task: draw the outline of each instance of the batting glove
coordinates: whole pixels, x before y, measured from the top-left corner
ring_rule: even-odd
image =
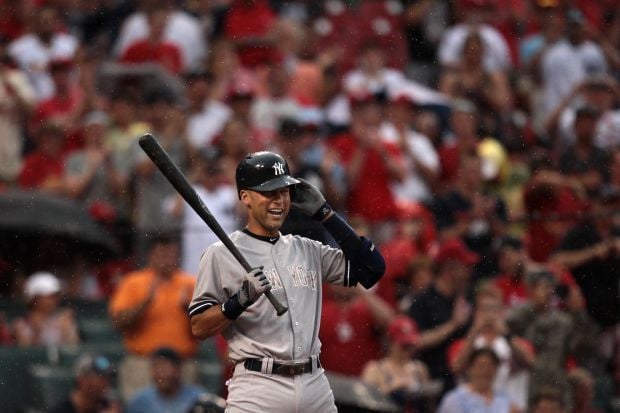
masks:
[[[262,271],[263,267],[254,268],[251,272],[246,274],[246,276],[238,293],[239,297],[239,303],[246,308],[258,300],[258,298],[266,292],[271,290],[271,286],[270,282]]]
[[[301,178],[296,178],[301,182],[295,186],[294,199],[292,205],[300,210],[305,214],[312,217],[312,218],[320,221],[332,211],[332,207],[327,204],[325,199],[321,192],[313,185],[307,181]]]
[[[251,305],[259,299],[261,295],[271,290],[272,287],[270,282],[262,271],[263,267],[253,268],[249,273],[247,273],[238,292],[225,302],[221,308],[224,315],[231,320],[235,320]]]

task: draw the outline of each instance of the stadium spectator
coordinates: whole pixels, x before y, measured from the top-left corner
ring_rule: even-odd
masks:
[[[420,330],[421,336],[419,346],[419,358],[428,366],[431,378],[444,381],[444,392],[453,389],[455,381],[449,367],[446,352],[452,342],[466,333],[472,310],[471,305],[466,298],[473,264],[478,261],[477,255],[467,249],[459,239],[451,239],[441,243],[434,257],[435,267],[434,278],[431,286],[417,296],[408,311],[408,315],[414,320]]]
[[[548,117],[545,123],[546,131],[559,148],[563,148],[575,142],[576,138],[575,122],[577,110],[583,107],[590,107],[599,112],[600,116],[598,116],[594,141],[597,147],[604,149],[610,149],[618,145],[618,132],[620,128],[620,115],[615,106],[620,94],[617,81],[608,75],[601,76],[590,76],[583,82],[576,86]]]
[[[213,144],[219,153],[226,178],[228,183],[233,184],[235,181],[235,171],[239,160],[250,152],[250,132],[246,124],[240,120],[234,118],[225,123],[220,135]]]
[[[74,61],[69,59],[52,59],[48,65],[48,70],[54,86],[54,92],[48,97],[40,101],[33,111],[30,128],[32,130],[37,128],[43,123],[47,121],[53,121],[63,128],[68,135],[74,133],[78,126],[78,121],[84,109],[84,95],[75,75],[76,66]]]
[[[578,214],[586,209],[586,195],[579,183],[569,179],[560,174],[552,164],[547,150],[534,150],[530,155],[529,167],[531,175],[524,185],[523,194],[523,202],[528,218],[524,241],[529,258],[536,262],[547,262],[552,252],[558,247],[567,230],[577,221]]]
[[[80,342],[76,318],[72,308],[60,308],[60,302],[62,289],[60,280],[54,275],[48,272],[43,271],[32,274],[26,281],[24,293],[28,308],[27,313],[14,320],[12,327],[16,346],[54,346],[70,344],[76,344]]]
[[[186,309],[194,289],[195,277],[178,270],[179,248],[177,237],[166,233],[152,234],[147,266],[137,271],[126,274],[120,282],[109,303],[109,313],[113,322],[123,335],[124,346],[128,354],[119,368],[119,384],[122,397],[126,400],[134,394],[138,389],[147,385],[149,381],[148,371],[149,357],[158,347],[169,347],[175,350],[186,360],[183,367],[185,376],[193,378],[196,371],[191,359],[197,353],[198,343],[192,336],[189,321],[186,315]]]
[[[152,31],[148,15],[154,13],[166,13],[165,24],[163,28],[163,35],[162,40],[178,47],[181,52],[181,72],[196,70],[203,64],[207,54],[208,47],[203,27],[198,19],[183,10],[173,2],[168,0],[158,2],[144,2],[140,3],[141,8],[125,18],[115,43],[114,52],[115,56],[121,56],[134,42],[144,40],[151,37]]]
[[[358,55],[358,61],[354,69],[346,73],[342,81],[344,92],[351,94],[358,94],[362,93],[367,94],[388,93],[388,91],[397,90],[405,81],[404,74],[399,70],[387,67],[386,62],[385,50],[375,41],[369,41],[360,48]]]
[[[415,407],[420,407],[424,405],[425,389],[430,382],[427,366],[415,358],[416,346],[419,340],[419,336],[416,326],[408,316],[401,315],[394,318],[390,323],[387,329],[386,334],[388,340],[386,357],[370,361],[364,366],[361,376],[362,380],[389,397],[403,407],[405,412],[414,412]]]
[[[178,227],[178,221],[165,219],[165,212],[162,206],[162,200],[174,193],[174,189],[144,152],[135,145],[132,149],[136,154],[133,158],[132,170],[134,187],[133,198],[133,223],[137,230],[136,236],[137,240],[136,251],[139,255],[144,252],[144,235],[153,231],[174,229]],[[145,99],[148,122],[151,126],[150,132],[159,139],[160,143],[181,170],[186,169],[188,147],[184,134],[184,120],[175,98],[169,90],[155,88],[147,92]]]
[[[432,285],[433,277],[433,262],[425,255],[415,258],[408,264],[405,270],[401,286],[397,286],[396,295],[398,301],[397,306],[398,312],[405,315],[419,295]],[[399,287],[403,290],[399,292]]]
[[[544,389],[535,397],[531,404],[531,409],[530,409],[532,413],[566,413],[567,411],[565,408],[565,403],[557,392],[549,389]]]
[[[35,96],[34,91],[23,71],[14,67],[12,59],[7,51],[8,39],[0,37],[0,128],[3,132],[0,139],[0,188],[3,184],[13,184],[19,174],[22,164],[23,137],[22,126],[22,119],[27,118],[35,103]]]
[[[350,132],[332,138],[329,142],[330,149],[336,152],[341,162],[346,167],[346,181],[348,185],[347,209],[350,215],[359,215],[373,225],[379,224],[387,219],[395,217],[397,212],[396,202],[391,190],[391,183],[404,179],[405,171],[401,155],[397,145],[382,141],[379,131],[382,115],[382,107],[374,95],[364,94],[351,96],[352,114]]]
[[[126,216],[128,212],[128,205],[122,205],[119,196],[123,189],[123,181],[116,169],[116,160],[114,156],[104,145],[104,141],[109,121],[108,116],[102,111],[88,113],[83,122],[84,137],[85,141],[83,148],[72,152],[68,155],[66,160],[63,181],[64,189],[67,196],[83,204],[89,211],[92,217],[102,222],[110,223],[116,221],[122,215]]]
[[[507,72],[499,69],[491,70],[484,67],[482,57],[485,51],[485,45],[479,32],[471,31],[467,35],[463,45],[463,49],[459,60],[445,69],[440,76],[438,90],[451,97],[470,100],[478,109],[480,118],[479,127],[489,134],[496,136],[500,130],[501,120],[507,116],[512,102],[511,90],[509,86]]]
[[[191,146],[192,150],[203,150],[212,145],[222,131],[226,123],[231,118],[231,111],[229,107],[215,97],[214,83],[215,79],[212,73],[204,70],[191,72],[185,76],[186,91],[185,94],[188,101],[186,131],[188,141]]]
[[[530,400],[534,400],[540,390],[547,387],[559,391],[566,406],[570,403],[570,393],[566,374],[566,370],[575,349],[580,341],[596,340],[596,337],[580,337],[591,333],[587,326],[590,322],[583,311],[570,313],[553,307],[554,292],[557,282],[553,274],[546,269],[531,272],[526,275],[531,298],[527,304],[516,309],[509,314],[507,320],[509,332],[513,335],[523,337],[533,344],[536,354],[536,360],[532,369],[529,385],[529,394]]]
[[[63,162],[63,149],[65,142],[65,134],[62,128],[58,125],[50,121],[45,123],[38,127],[33,137],[35,148],[24,159],[22,168],[18,177],[18,182],[21,188],[55,194],[62,194],[64,190],[62,179],[64,169]]]
[[[321,351],[321,363],[327,371],[352,376],[359,377],[365,364],[371,360],[376,360],[383,356],[381,341],[381,336],[394,316],[393,310],[381,299],[372,292],[368,292],[359,288],[349,288],[330,284],[325,287],[324,303],[322,308],[321,327],[319,335],[322,344]]]
[[[266,94],[255,99],[252,104],[250,116],[252,126],[268,136],[272,137],[276,134],[280,124],[285,118],[294,118],[300,110],[299,106],[291,92],[291,76],[288,69],[279,61],[275,61],[270,64],[267,70],[266,89]]]
[[[156,9],[147,14],[147,20],[149,28],[149,36],[143,39],[137,40],[129,44],[120,57],[120,63],[135,64],[153,63],[159,65],[172,74],[178,74],[182,68],[182,56],[180,48],[174,43],[168,41],[164,38],[167,21],[169,15],[167,11],[163,9]]]
[[[488,348],[493,350],[499,359],[499,364],[497,370],[493,387],[495,391],[509,396],[511,403],[522,411],[528,406],[528,390],[529,370],[535,362],[535,356],[533,346],[523,338],[510,335],[506,323],[506,307],[502,304],[501,291],[488,282],[480,284],[476,292],[475,307],[472,324],[465,338],[454,341],[447,352],[451,367],[455,375],[463,377],[466,372],[467,361],[475,350],[481,348]]]
[[[402,296],[403,292],[399,291],[399,286],[407,275],[408,267],[411,261],[426,255],[435,241],[435,230],[432,215],[429,210],[419,203],[398,203],[399,211],[389,240],[380,246],[386,262],[386,272],[378,284],[377,293],[393,307],[396,308],[397,302]]]
[[[543,49],[539,67],[542,75],[543,97],[543,113],[548,114],[552,113],[573,88],[584,80],[588,74],[601,74],[607,72],[607,62],[604,54],[599,46],[586,38],[584,28],[584,16],[578,9],[569,9],[565,15],[565,30],[566,38],[557,39],[554,43]]]
[[[582,106],[576,110],[574,127],[576,139],[574,143],[566,148],[559,159],[559,168],[560,172],[569,178],[579,182],[588,195],[594,194],[600,190],[603,184],[608,178],[608,170],[609,160],[606,151],[595,146],[595,129],[600,113],[596,108],[588,106]]]
[[[582,368],[577,368],[569,373],[569,382],[572,388],[573,400],[572,404],[573,408],[572,413],[601,413],[602,411],[594,407],[595,385],[596,385],[595,380],[591,373],[587,370]]]
[[[505,233],[507,217],[506,207],[502,199],[486,188],[482,177],[483,171],[481,158],[475,154],[465,153],[460,159],[458,176],[452,189],[448,189],[442,194],[436,196],[431,207],[438,227],[439,237],[461,237],[469,248],[480,256],[481,260],[477,264],[474,279],[485,276],[492,272],[492,241],[497,236]]]
[[[74,386],[69,395],[55,404],[51,409],[47,410],[48,413],[81,413],[85,412],[94,413],[118,413],[122,412],[121,404],[113,398],[113,376],[116,369],[106,357],[99,355],[84,354],[77,359],[74,368],[75,381]]]
[[[492,0],[484,0],[476,1],[464,0],[458,2],[457,18],[460,22],[447,28],[442,34],[437,53],[439,61],[442,66],[451,66],[456,64],[467,37],[467,33],[473,30],[478,32],[484,45],[484,53],[482,57],[482,61],[484,68],[491,71],[500,70],[508,70],[512,65],[508,44],[500,32],[492,26],[497,6],[496,2]]]
[[[135,395],[127,404],[126,413],[161,413],[176,412],[185,413],[195,404],[201,394],[205,392],[201,387],[183,382],[181,375],[181,370],[183,359],[177,352],[169,348],[163,347],[154,351],[150,358],[151,384],[147,387],[139,391]]]
[[[489,348],[481,348],[473,351],[467,361],[467,382],[446,394],[438,409],[438,413],[470,413],[484,411],[499,413],[516,413],[521,412],[507,395],[494,389],[494,385],[498,369],[500,365],[500,360],[495,351]]]
[[[52,97],[55,92],[55,87],[49,71],[49,65],[52,60],[73,60],[76,56],[80,47],[78,39],[64,31],[62,18],[50,4],[33,9],[34,16],[32,23],[31,30],[13,41],[9,46],[9,53],[18,66],[27,74],[35,91],[37,100],[41,101]]]
[[[232,233],[240,225],[237,193],[233,185],[225,180],[223,166],[216,152],[200,151],[193,158],[192,167],[189,174],[193,184],[193,188],[203,201],[222,228],[226,234]],[[200,259],[205,249],[219,239],[197,214],[183,199],[180,195],[175,194],[166,200],[164,208],[170,209],[171,215],[182,218],[181,250],[182,248],[181,267],[187,273],[197,276]]]
[[[408,44],[409,59],[407,70],[408,77],[415,79],[428,86],[435,85],[437,80],[437,71],[436,52],[440,34],[445,30],[449,22],[449,7],[446,3],[429,0],[400,0],[404,8],[402,18],[405,36]]]
[[[430,202],[432,194],[432,189],[438,180],[441,171],[438,154],[432,143],[428,137],[414,130],[414,119],[416,107],[416,102],[407,94],[394,93],[390,94],[389,121],[383,124],[380,131],[382,137],[385,141],[398,145],[403,157],[406,169],[406,174],[402,182],[397,182],[392,185],[392,190],[397,200],[405,202]]]
[[[237,49],[240,61],[243,66],[252,68],[265,63],[272,58],[275,50],[272,40],[269,35],[270,29],[275,22],[276,17],[267,0],[233,0],[230,8],[227,12],[224,18],[224,33],[227,38],[234,43]]]

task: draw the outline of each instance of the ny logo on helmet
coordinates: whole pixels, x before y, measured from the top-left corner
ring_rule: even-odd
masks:
[[[276,162],[272,167],[274,168],[274,172],[276,176],[279,175],[281,175],[285,173],[284,166],[284,164],[280,162]]]

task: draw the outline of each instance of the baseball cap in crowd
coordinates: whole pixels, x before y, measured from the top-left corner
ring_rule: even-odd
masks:
[[[114,372],[114,367],[110,360],[104,356],[95,354],[84,354],[78,358],[74,366],[74,371],[75,377],[82,377],[89,374],[94,374],[109,377],[113,376]]]
[[[151,359],[155,360],[160,359],[166,360],[172,362],[173,364],[180,365],[183,360],[180,354],[173,349],[166,347],[160,347],[154,351],[151,355]]]
[[[110,121],[109,116],[103,111],[95,110],[88,113],[84,118],[83,122],[83,126],[89,126],[98,125],[107,126]]]
[[[75,65],[73,58],[69,57],[56,57],[49,62],[48,67],[49,72],[62,71],[72,70]]]
[[[479,260],[479,255],[469,250],[461,240],[457,238],[452,238],[442,243],[439,248],[433,260],[438,263],[442,263],[451,260],[458,261],[466,265],[471,265],[476,264]]]
[[[420,336],[416,325],[408,316],[400,315],[394,318],[390,323],[387,330],[388,338],[394,343],[405,346],[408,345],[412,346],[416,345],[419,341]]]
[[[541,282],[545,282],[553,286],[557,285],[557,280],[555,276],[548,270],[544,269],[537,270],[531,271],[526,274],[526,281],[528,285],[532,286],[536,285]]]
[[[292,140],[300,136],[302,131],[301,126],[297,120],[292,118],[285,118],[280,122],[278,134],[281,137],[288,140]]]
[[[464,99],[456,99],[451,103],[451,108],[452,112],[458,112],[472,114],[477,114],[477,109],[476,105],[472,102],[468,100]]]
[[[593,106],[588,104],[583,104],[578,107],[575,112],[575,117],[578,118],[588,117],[594,119],[599,118],[597,117],[601,114],[599,110]]]
[[[417,103],[416,102],[413,96],[409,93],[401,91],[397,91],[397,92],[389,94],[389,100],[391,104],[396,105],[402,105],[406,106],[415,107]]]
[[[523,242],[518,238],[511,236],[507,235],[499,238],[494,241],[494,247],[497,252],[505,248],[509,248],[513,249],[518,250],[523,248]]]
[[[33,274],[28,278],[25,284],[25,294],[28,299],[31,299],[37,296],[45,296],[55,294],[61,292],[61,284],[58,278],[49,272],[41,271]]]
[[[240,99],[253,99],[256,94],[255,87],[248,81],[239,81],[232,85],[229,89],[227,93],[227,99],[228,101]]]
[[[299,125],[303,131],[318,131],[324,123],[324,115],[318,107],[314,106],[308,106],[306,107],[302,107],[297,111],[296,120]]]

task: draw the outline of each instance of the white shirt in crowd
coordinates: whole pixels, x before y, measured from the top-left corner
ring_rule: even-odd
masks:
[[[603,53],[597,45],[588,41],[582,43],[578,45],[574,45],[565,40],[561,40],[555,44],[546,52],[541,61],[541,70],[543,85],[543,105],[545,116],[552,112],[575,87],[584,80],[587,75],[607,72],[607,64]]]
[[[282,120],[295,118],[301,108],[292,97],[286,97],[277,99],[268,97],[262,97],[255,100],[252,106],[250,115],[253,126],[261,130],[272,132],[277,131]]]
[[[184,202],[184,206],[182,222],[182,259],[181,263],[182,269],[190,274],[197,275],[201,256],[208,246],[220,240],[188,204]],[[239,223],[235,210],[238,203],[237,193],[232,185],[221,185],[214,190],[210,192],[200,185],[194,185],[195,190],[221,226],[225,233],[229,234],[238,229]]]
[[[407,141],[409,149],[413,157],[403,153],[403,157],[407,171],[407,175],[403,181],[392,183],[391,188],[396,199],[408,202],[425,201],[429,199],[431,195],[430,187],[418,170],[416,164],[422,165],[438,173],[440,169],[439,157],[432,143],[428,137],[412,130],[407,131]],[[399,138],[397,129],[391,123],[384,123],[381,128],[380,132],[381,136],[385,141],[395,144],[399,144]]]
[[[527,406],[529,382],[529,371],[524,369],[516,371],[512,371],[513,357],[511,348],[505,337],[498,337],[490,343],[483,337],[479,336],[474,341],[474,349],[489,347],[496,353],[500,360],[500,364],[497,371],[494,385],[494,389],[499,392],[505,393],[518,408],[524,410]]]
[[[20,37],[9,44],[8,49],[9,54],[28,77],[31,84],[35,91],[37,101],[45,100],[51,97],[55,94],[55,87],[48,70],[48,66],[51,61],[57,59],[73,59],[79,46],[79,42],[77,38],[72,35],[59,32],[54,34],[49,46],[42,42],[39,37],[33,34],[27,34]]]
[[[595,129],[594,144],[601,149],[612,149],[620,146],[620,110],[610,110],[601,114],[597,122]],[[568,107],[562,112],[558,121],[558,134],[563,147],[569,146],[575,143],[576,139],[574,125],[576,115],[576,111],[574,107]]]
[[[370,93],[375,93],[391,89],[396,88],[405,83],[406,79],[402,72],[398,70],[387,68],[383,68],[377,76],[371,77],[359,69],[355,69],[344,75],[343,82],[344,90],[348,92],[353,92],[364,91]]]
[[[232,112],[228,106],[221,102],[212,100],[205,103],[203,110],[201,112],[190,115],[187,121],[186,130],[187,137],[193,148],[204,148],[212,144],[215,137],[220,134],[226,123],[231,118]]]
[[[169,16],[163,35],[165,40],[176,45],[180,48],[182,57],[183,71],[190,71],[199,68],[207,53],[207,43],[203,28],[199,20],[183,11],[172,11]],[[150,30],[146,13],[141,12],[136,12],[127,18],[123,24],[115,48],[115,55],[120,56],[132,44],[137,41],[143,40],[149,36]]]
[[[489,25],[481,24],[476,29],[481,37],[484,44],[483,67],[490,71],[505,70],[509,69],[512,65],[508,46],[506,41],[498,30]],[[454,26],[445,31],[439,44],[438,53],[439,60],[442,65],[453,65],[459,62],[467,35],[473,28],[470,24],[462,23]]]

